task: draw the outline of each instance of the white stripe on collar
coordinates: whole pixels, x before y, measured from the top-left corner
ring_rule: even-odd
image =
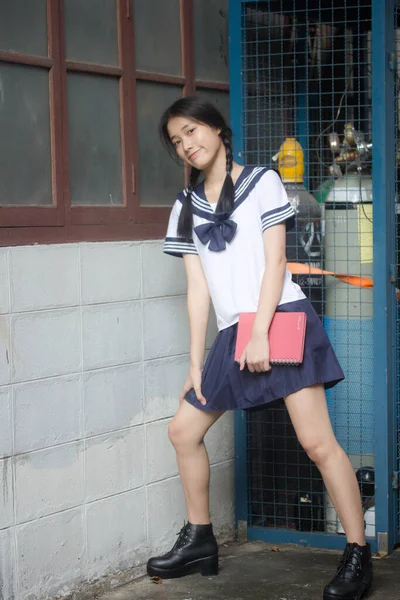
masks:
[[[214,211],[212,209],[208,201],[204,200],[198,196],[195,192],[192,192],[191,197],[193,205],[200,209],[213,214]],[[187,188],[184,191],[184,195],[187,196],[188,192]]]
[[[264,167],[254,167],[252,170],[242,182],[238,188],[235,192],[234,203],[236,203],[239,199],[246,191],[255,177],[266,168]],[[214,215],[214,211],[208,201],[202,198],[197,194],[193,191],[191,195],[193,205],[200,209]],[[188,193],[187,187],[183,192],[186,197]],[[233,210],[236,208],[233,206]]]
[[[235,197],[235,201],[237,201],[241,195],[245,192],[251,182],[257,174],[264,170],[264,167],[255,167],[251,172],[244,180],[239,187],[236,192]]]

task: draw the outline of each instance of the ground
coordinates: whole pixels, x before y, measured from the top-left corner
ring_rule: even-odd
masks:
[[[205,577],[195,574],[174,580],[165,580],[158,584],[146,577],[101,596],[97,596],[95,600],[322,600],[322,589],[334,574],[340,555],[337,551],[320,550],[291,545],[278,547],[263,543],[253,542],[244,544],[233,543],[222,546],[220,552],[220,574],[215,577]],[[374,559],[374,586],[367,600],[400,600],[400,550],[388,557]]]

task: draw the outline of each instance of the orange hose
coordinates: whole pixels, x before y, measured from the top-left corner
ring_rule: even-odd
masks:
[[[310,265],[292,262],[288,262],[287,267],[293,275],[329,275],[351,285],[362,288],[373,288],[373,280],[369,278],[359,276],[343,274],[338,274],[331,271],[324,270],[320,268],[312,267]]]

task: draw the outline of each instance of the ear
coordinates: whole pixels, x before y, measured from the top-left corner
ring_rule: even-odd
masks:
[[[217,128],[217,130],[216,130],[218,135],[221,135],[222,131],[222,129],[221,128]]]

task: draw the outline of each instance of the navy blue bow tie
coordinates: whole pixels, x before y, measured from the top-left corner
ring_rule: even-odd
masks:
[[[230,215],[229,211],[224,213],[218,213],[214,214],[214,220],[198,226],[194,228],[194,230],[200,240],[204,245],[210,242],[208,247],[209,251],[218,252],[226,249],[226,242],[230,243],[234,237],[237,229],[237,223],[229,218]]]

